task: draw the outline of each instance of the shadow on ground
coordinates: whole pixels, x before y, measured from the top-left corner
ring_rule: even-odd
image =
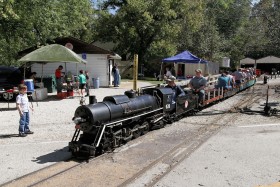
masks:
[[[33,160],[31,161],[41,164],[43,164],[51,162],[55,162],[64,161],[70,159],[72,155],[71,156],[71,152],[68,151],[69,148],[68,147],[64,147],[64,148],[58,150],[54,150],[54,151],[45,155],[40,156]]]
[[[8,138],[19,137],[19,134],[6,134],[4,135],[0,135],[0,139],[4,139]],[[21,138],[21,137],[20,136],[20,138]]]

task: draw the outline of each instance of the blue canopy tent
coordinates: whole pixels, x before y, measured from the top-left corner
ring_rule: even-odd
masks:
[[[163,59],[162,62],[167,62],[180,63],[178,62],[185,63],[206,63],[208,62],[204,60],[197,57],[188,51],[185,51],[183,52],[171,57]]]
[[[193,64],[197,63],[198,64],[198,68],[200,68],[200,64],[208,64],[208,62],[204,60],[199,58],[188,51],[187,50],[183,52],[171,57],[166,58],[162,60],[161,71],[162,73],[162,67],[163,63],[195,63]]]

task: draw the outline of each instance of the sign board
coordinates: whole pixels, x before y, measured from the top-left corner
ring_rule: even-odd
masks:
[[[230,58],[226,57],[223,57],[221,65],[221,67],[230,67]]]
[[[87,59],[87,54],[86,53],[82,53],[82,59]]]
[[[73,45],[70,43],[66,43],[65,46],[66,47],[71,50],[73,50]]]

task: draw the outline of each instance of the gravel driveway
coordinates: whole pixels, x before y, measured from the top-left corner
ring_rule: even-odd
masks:
[[[0,176],[0,185],[4,183],[29,173],[45,167],[70,157],[67,146],[73,135],[74,131],[74,124],[71,120],[77,107],[79,106],[79,101],[80,97],[75,97],[71,99],[58,100],[55,94],[49,94],[48,99],[41,101],[33,102],[34,112],[31,112],[31,120],[30,129],[35,132],[33,135],[29,135],[26,137],[18,137],[19,115],[15,107],[15,103],[10,103],[10,109],[8,109],[8,103],[4,102],[0,102],[0,117],[1,121],[0,130]],[[96,95],[97,101],[101,101],[105,96],[122,94],[127,90],[132,89],[132,83],[123,81],[120,87],[116,88],[102,88],[89,90],[91,95]],[[138,82],[138,87],[147,86],[151,84],[144,82]],[[86,97],[86,104],[90,100]]]

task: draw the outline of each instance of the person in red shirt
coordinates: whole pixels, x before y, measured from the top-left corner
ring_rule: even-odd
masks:
[[[55,74],[56,78],[57,92],[58,93],[62,92],[62,79],[61,81],[62,74],[61,70],[63,69],[63,66],[61,65],[56,69]]]

